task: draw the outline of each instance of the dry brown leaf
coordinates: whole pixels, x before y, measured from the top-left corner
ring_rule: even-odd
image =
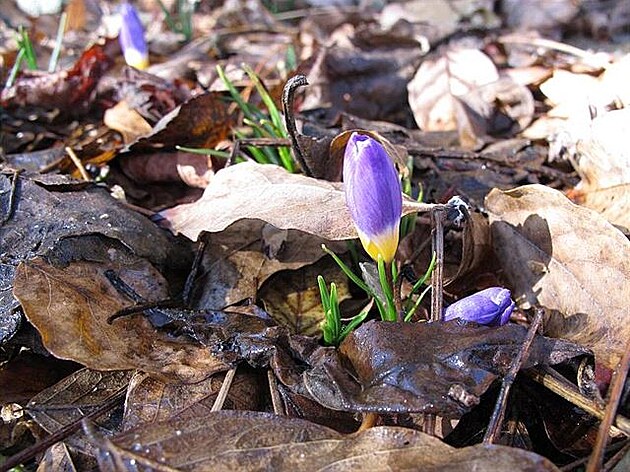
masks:
[[[18,265],[15,276],[14,293],[30,322],[37,328],[47,349],[57,357],[74,360],[94,369],[111,370],[139,369],[156,375],[168,381],[174,379],[186,382],[197,382],[216,372],[226,370],[226,365],[216,359],[204,348],[186,341],[182,341],[157,332],[143,316],[124,317],[109,325],[108,318],[122,308],[131,304],[129,300],[117,292],[104,275],[105,268],[100,264],[88,262],[75,262],[61,268],[49,264],[42,258],[36,258]],[[162,275],[145,264],[126,268],[127,274],[133,277],[133,270],[152,273],[150,292],[152,300],[166,297]],[[146,294],[149,287],[135,287],[141,295]],[[125,280],[125,272],[120,276]]]
[[[499,79],[498,71],[490,58],[477,49],[448,50],[441,58],[425,60],[408,86],[409,103],[418,126],[425,131],[440,131],[453,130],[457,128],[457,120],[455,114],[454,96],[463,95],[480,86],[488,84]]]
[[[158,464],[184,471],[261,471],[266,470],[299,472],[304,471],[345,471],[368,470],[375,472],[397,470],[421,470],[427,472],[488,470],[504,472],[532,471],[549,472],[558,470],[550,461],[534,453],[515,448],[479,445],[456,449],[429,435],[413,430],[400,427],[375,427],[354,435],[345,436],[331,429],[298,419],[257,412],[222,411],[191,419],[176,419],[138,428],[121,435],[105,440],[95,437],[100,451],[98,458],[101,470],[107,472],[153,468]]]
[[[448,418],[459,418],[479,404],[481,396],[497,378],[506,373],[521,347],[527,331],[524,327],[513,324],[497,327],[480,326],[474,323],[396,323],[371,320],[363,324],[349,334],[338,348],[320,348],[311,355],[307,362],[313,367],[303,374],[304,384],[310,395],[317,401],[330,409],[355,412],[400,413],[432,413]],[[537,336],[534,340],[524,369],[538,364],[549,365],[556,364],[587,353],[586,349],[568,342]]]
[[[607,113],[594,119],[585,133],[581,135],[576,145],[576,155],[573,163],[582,181],[575,190],[580,204],[598,211],[613,224],[623,227],[626,231],[630,231],[630,152],[628,148],[626,137],[630,135],[630,108],[625,108]]]
[[[123,430],[128,430],[143,425],[166,420],[172,417],[185,418],[203,417],[209,413],[220,390],[225,376],[221,373],[212,376],[200,382],[192,384],[166,384],[148,374],[136,372],[131,379],[126,397],[123,424]],[[244,367],[239,367],[230,387],[229,393],[223,405],[223,409],[254,410],[262,407],[262,401],[265,397],[260,393],[256,374]]]
[[[65,443],[59,441],[48,449],[38,465],[37,472],[73,472],[78,470],[73,462],[72,457]]]
[[[135,141],[141,137],[146,136],[152,131],[152,127],[135,109],[131,108],[125,100],[123,100],[105,111],[103,119],[106,126],[122,134],[124,143],[128,144]]]
[[[321,248],[322,240],[310,234],[293,230],[283,232],[286,236],[277,247],[266,246],[265,233],[269,233],[273,227],[257,220],[240,220],[221,232],[208,235],[206,241],[206,248],[192,294],[191,304],[195,308],[220,310],[249,298],[255,299],[259,288],[270,276],[282,270],[294,270],[313,263],[325,255]],[[332,243],[332,249],[341,252],[345,249],[342,245]]]
[[[104,372],[84,368],[73,373],[57,383],[33,396],[27,406],[30,417],[42,428],[49,433],[54,433],[69,425],[101,407],[104,403],[121,390],[126,388],[132,375],[132,371],[120,371]],[[120,412],[116,413],[109,412],[99,418],[98,423],[100,427],[113,433],[120,432]],[[83,452],[94,452],[92,446],[86,439],[84,434],[80,431],[65,439],[67,444]]]
[[[275,275],[261,290],[259,297],[264,303],[265,308],[275,321],[284,326],[288,327],[291,333],[317,336],[321,334],[320,324],[324,317],[319,289],[317,283],[317,276],[322,274],[327,284],[334,282],[337,287],[338,298],[340,302],[350,297],[347,277],[341,273],[337,265],[327,259],[298,270],[284,271]]]
[[[120,159],[120,167],[126,175],[137,183],[183,182],[193,188],[206,188],[214,174],[211,156],[202,155],[179,151],[173,152],[165,151],[155,152],[130,154]]]
[[[181,233],[195,241],[202,231],[213,232],[222,231],[235,222],[244,219],[256,219],[264,221],[280,229],[295,229],[330,240],[356,239],[357,234],[345,202],[344,194],[340,183],[334,183],[290,173],[278,166],[245,162],[218,171],[200,200],[191,204],[180,205],[160,213],[166,220],[166,226],[175,233]],[[408,201],[403,201],[403,215],[427,209],[430,205]]]
[[[504,192],[495,189],[485,198],[492,229],[493,246],[516,297],[524,297],[529,304],[540,304],[558,312],[548,321],[546,328],[549,335],[570,340],[590,348],[595,352],[597,360],[613,369],[628,346],[630,326],[627,321],[630,296],[630,244],[623,234],[594,211],[575,205],[559,192],[541,185],[530,185]]]

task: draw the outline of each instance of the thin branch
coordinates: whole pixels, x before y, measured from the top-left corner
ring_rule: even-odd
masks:
[[[495,408],[483,440],[484,445],[491,444],[497,441],[501,431],[501,427],[504,419],[508,396],[512,385],[515,380],[518,373],[529,354],[529,350],[542,321],[544,309],[538,308],[521,347],[508,372],[503,379],[501,389],[495,405]]]
[[[624,353],[615,370],[614,376],[612,380],[609,392],[609,397],[604,416],[600,425],[593,452],[587,465],[586,472],[596,472],[601,470],[603,461],[604,453],[609,436],[609,431],[615,419],[615,415],[620,402],[628,372],[630,365],[630,345],[628,345]]]
[[[211,409],[211,412],[215,412],[221,410],[226,399],[230,389],[236,372],[236,368],[231,368],[233,369],[228,370],[225,376],[220,390]]]

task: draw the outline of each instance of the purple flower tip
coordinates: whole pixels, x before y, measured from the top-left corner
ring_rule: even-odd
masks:
[[[124,57],[127,64],[138,69],[146,69],[149,64],[148,51],[146,43],[144,39],[144,30],[137,13],[136,9],[131,5],[127,3],[120,4],[120,11],[122,19],[121,28],[119,34],[119,40]]]
[[[508,289],[500,287],[491,287],[457,301],[446,308],[444,318],[445,322],[457,318],[475,322],[481,324],[491,326],[501,326],[507,323],[514,308],[515,304]]]
[[[399,176],[390,157],[380,143],[369,136],[354,132],[349,138],[345,151],[343,169],[343,177],[346,202],[361,241],[368,254],[376,261],[380,255],[387,264],[392,261],[398,246],[399,236],[399,227],[402,211],[402,194]]]

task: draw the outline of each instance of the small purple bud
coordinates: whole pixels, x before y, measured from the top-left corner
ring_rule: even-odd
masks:
[[[399,227],[402,211],[402,196],[400,179],[391,159],[381,144],[370,136],[354,132],[350,137],[346,146],[343,167],[343,176],[346,202],[363,246],[369,255],[377,262],[379,254],[387,264],[393,260],[398,246],[399,238]]]
[[[501,326],[507,323],[511,314],[515,307],[515,303],[511,300],[511,294],[509,290],[501,287],[491,287],[459,300],[446,308],[445,313],[444,320],[449,321],[457,318],[490,326]]]
[[[119,40],[124,57],[127,64],[138,69],[142,70],[147,68],[149,64],[148,50],[144,37],[144,30],[137,13],[136,9],[131,5],[127,3],[120,4],[120,12],[122,20],[121,27],[119,34]]]

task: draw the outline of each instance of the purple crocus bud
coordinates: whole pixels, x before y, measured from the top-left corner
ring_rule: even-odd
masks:
[[[399,227],[402,211],[402,196],[400,179],[392,161],[381,144],[370,136],[354,132],[350,137],[346,146],[343,167],[343,175],[346,203],[349,209],[360,239],[367,253],[377,262],[379,254],[387,264],[393,260],[398,246],[399,238]]]
[[[491,287],[459,300],[446,308],[445,313],[444,320],[449,321],[458,318],[490,326],[501,326],[507,323],[516,304],[511,300],[511,294],[509,290],[501,287]]]
[[[127,3],[120,4],[120,12],[122,20],[121,27],[119,34],[119,41],[126,63],[131,66],[141,70],[146,69],[149,65],[148,49],[144,37],[144,30],[137,13],[136,9],[131,5]]]

